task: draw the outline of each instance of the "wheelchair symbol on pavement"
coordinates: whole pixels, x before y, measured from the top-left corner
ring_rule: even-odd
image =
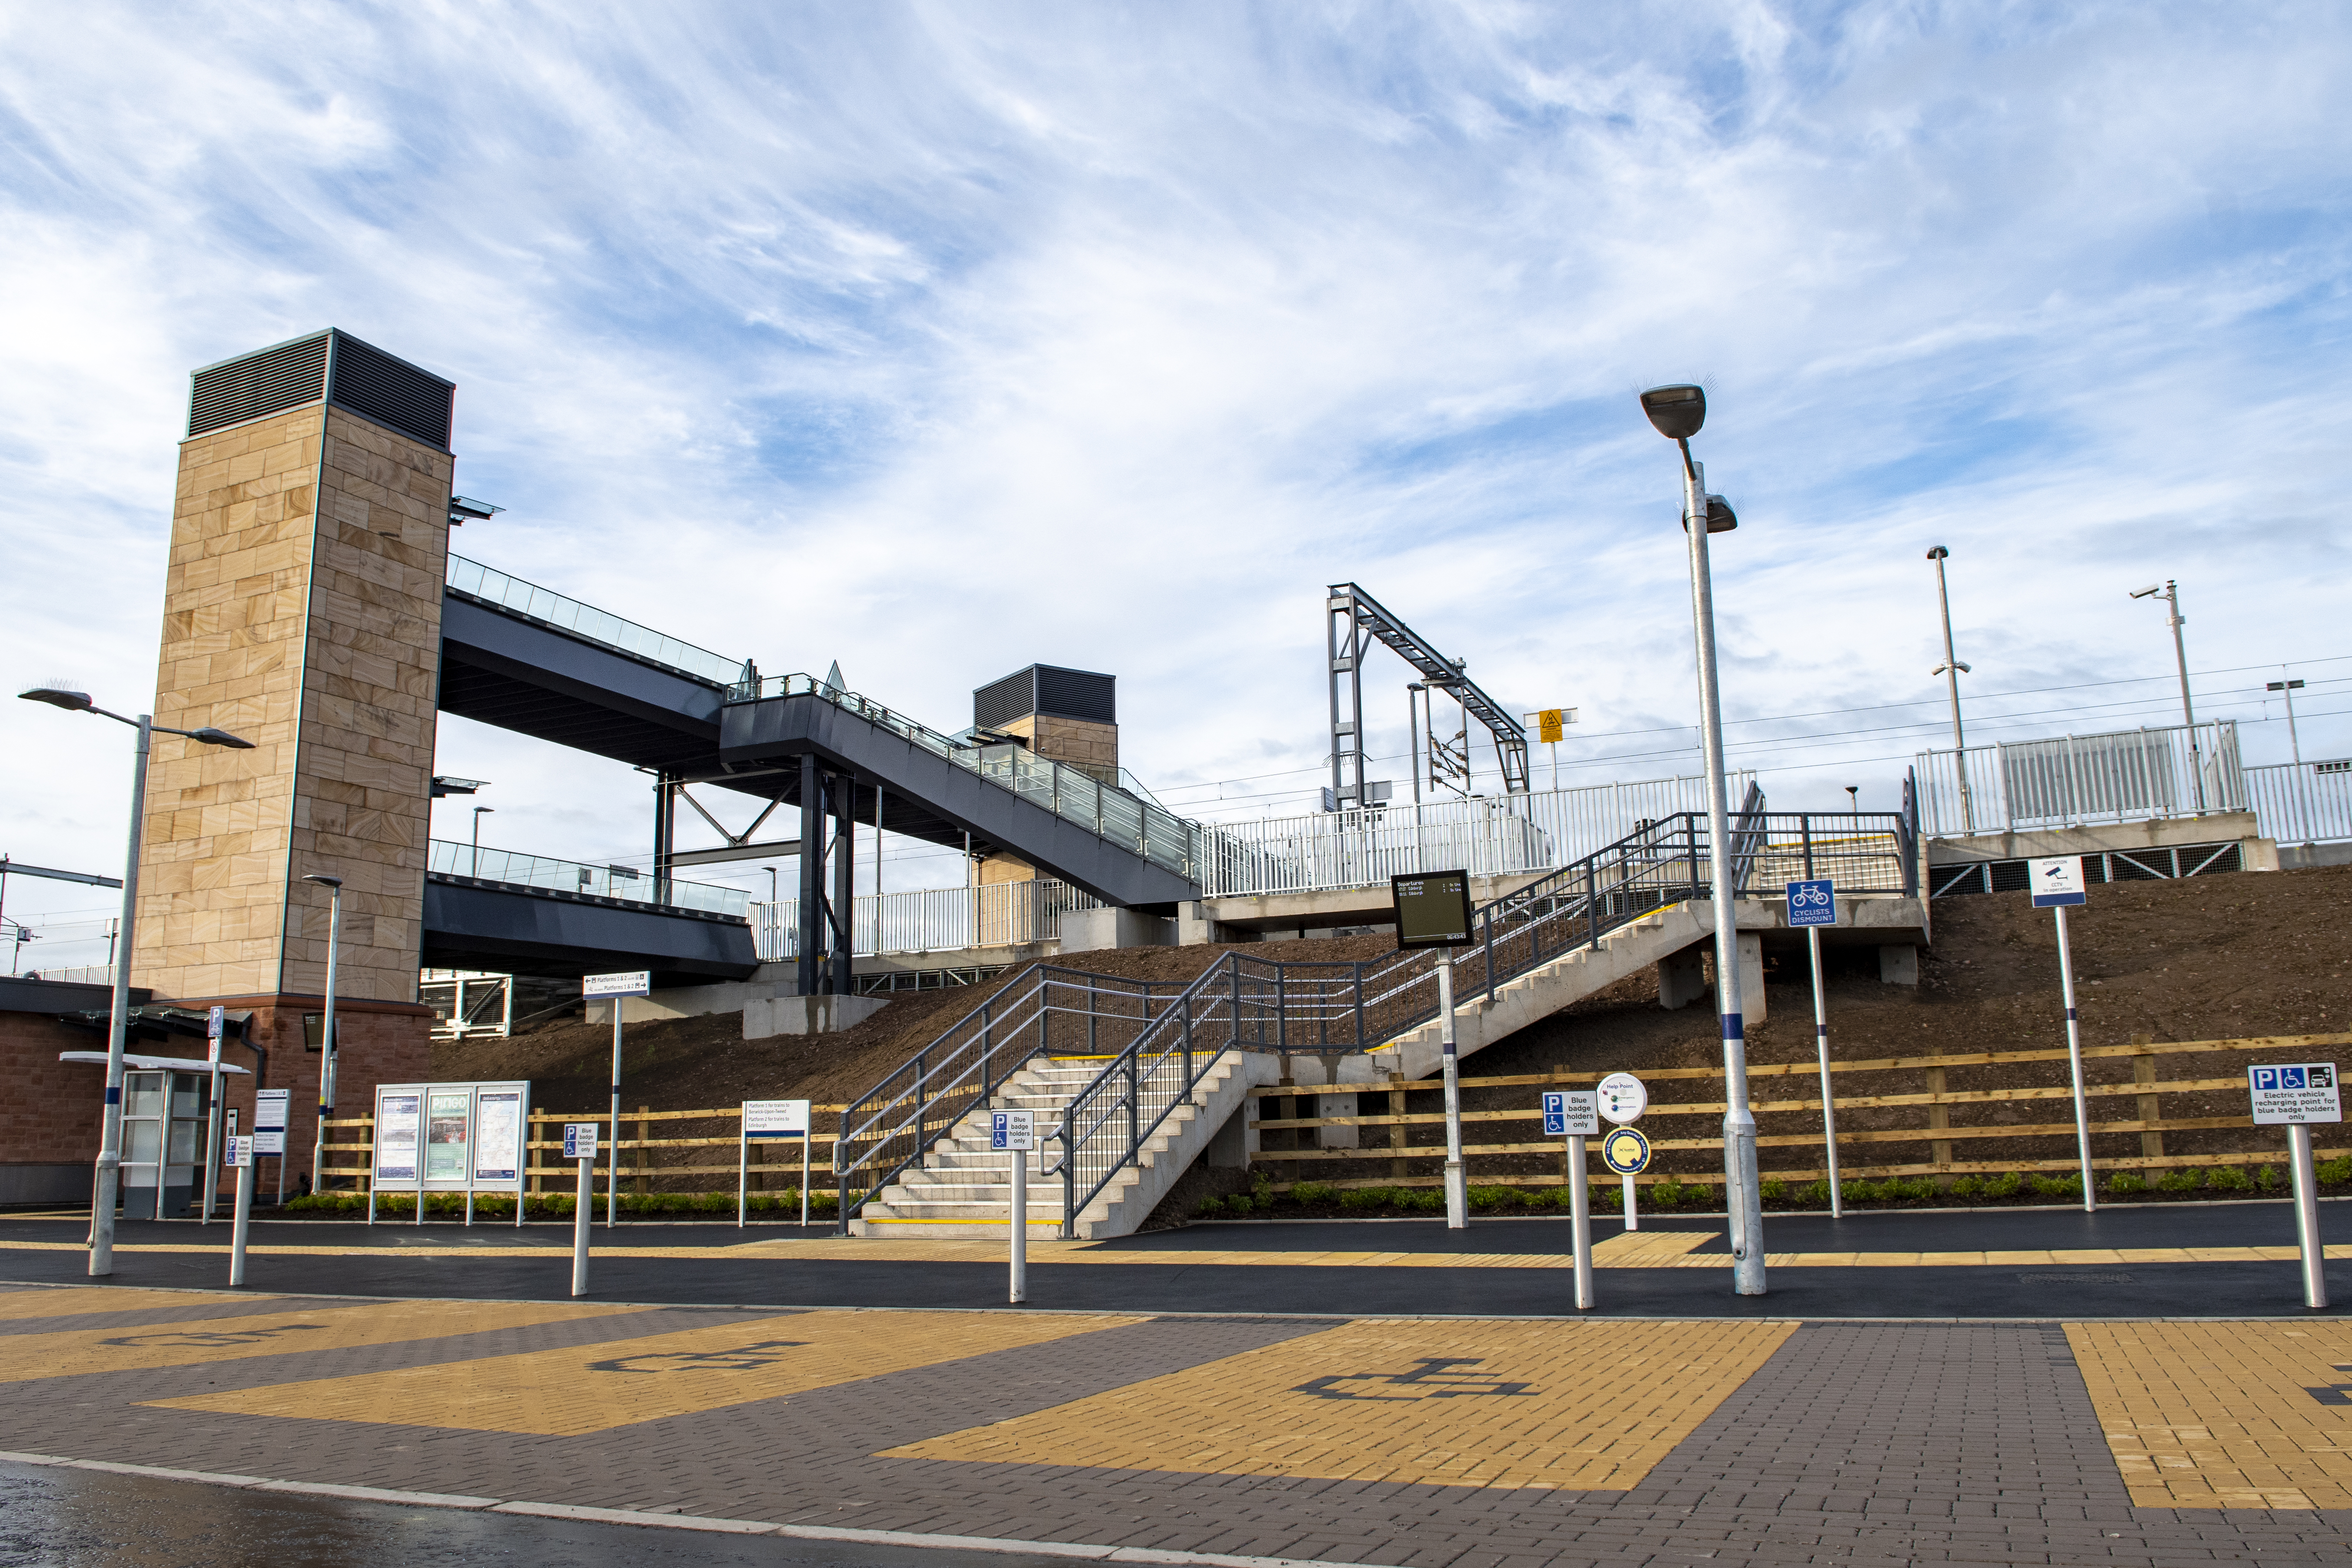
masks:
[[[1526,1382],[1505,1381],[1490,1374],[1454,1371],[1479,1364],[1485,1358],[1415,1358],[1415,1370],[1400,1373],[1335,1374],[1316,1378],[1289,1391],[1327,1399],[1402,1402],[1470,1396],[1516,1396],[1530,1394],[1533,1386]],[[1341,1385],[1351,1384],[1371,1385],[1361,1392]]]
[[[768,1341],[721,1351],[646,1352],[589,1363],[589,1371],[643,1373],[707,1371],[743,1372],[765,1368],[783,1359],[780,1354],[769,1353],[790,1348],[799,1348],[809,1342]],[[642,1365],[636,1363],[669,1363]]]

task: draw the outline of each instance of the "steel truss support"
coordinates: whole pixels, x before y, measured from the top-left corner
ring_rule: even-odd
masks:
[[[1493,737],[1507,793],[1523,794],[1528,791],[1528,741],[1520,721],[1464,676],[1465,663],[1446,657],[1351,582],[1328,585],[1327,595],[1327,651],[1329,675],[1332,808],[1344,811],[1367,805],[1361,665],[1373,642],[1388,647],[1415,669],[1429,687],[1449,692],[1458,700],[1466,717],[1462,762],[1466,764],[1466,719],[1475,718]],[[1433,733],[1430,737],[1433,763],[1438,747]]]

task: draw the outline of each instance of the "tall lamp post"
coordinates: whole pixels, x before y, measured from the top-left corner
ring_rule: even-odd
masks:
[[[2297,767],[2301,766],[2300,748],[2294,708],[2293,690],[2305,689],[2305,681],[2299,679],[2290,679],[2266,683],[2266,690],[2281,693],[2284,699],[2286,717],[2289,726],[2293,761]]]
[[[471,858],[468,875],[478,878],[479,837],[481,829],[480,816],[495,813],[495,807],[476,805],[472,809],[472,834]]]
[[[2151,584],[2130,593],[2130,598],[2162,598],[2168,605],[2168,624],[2172,630],[2184,716],[2191,752],[2192,779],[2198,815],[2203,816],[2207,809],[2200,752],[2196,731],[2189,673],[2186,667],[2185,644],[2181,628],[2186,623],[2180,613],[2177,583],[2169,578],[2161,584]]]
[[[253,742],[215,728],[183,730],[154,724],[152,714],[139,714],[135,719],[97,707],[86,692],[41,688],[20,692],[19,697],[69,710],[103,716],[129,725],[138,732],[118,949],[115,957],[100,1149],[96,1162],[89,1242],[89,1275],[95,1278],[111,1275],[116,1206],[119,1194],[124,1055],[129,1013],[128,988],[142,842],[145,785],[152,736],[160,732],[231,749],[252,749]]]
[[[335,1016],[340,928],[340,906],[343,883],[340,879],[320,874],[307,874],[301,879],[329,888],[331,895],[330,928],[321,1037],[321,1059],[310,1185],[312,1194],[323,1193],[324,1128],[335,1103],[336,1052]],[[420,1189],[420,1214],[423,1201]]]
[[[1736,1293],[1760,1296],[1766,1289],[1755,1121],[1748,1094],[1724,755],[1707,544],[1708,534],[1736,529],[1736,516],[1721,497],[1706,492],[1702,468],[1693,458],[1688,442],[1705,424],[1705,394],[1696,384],[1656,386],[1639,395],[1645,416],[1661,435],[1677,443],[1684,474],[1683,524],[1687,537],[1709,820],[1709,852],[1717,950],[1717,992],[1723,1042],[1726,1078],[1725,1159]]]
[[[1950,552],[1940,544],[1928,550],[1926,557],[1935,563],[1945,652],[1944,663],[1930,674],[1948,677],[1955,750],[1955,762],[1965,833],[1974,833],[1972,802],[1967,763],[1958,673],[1971,672],[1969,666],[1958,660],[1955,655],[1944,563]]]

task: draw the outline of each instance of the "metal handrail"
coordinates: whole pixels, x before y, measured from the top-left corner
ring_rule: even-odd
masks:
[[[1195,883],[1200,880],[1202,825],[1173,814],[1151,799],[1102,781],[1080,768],[1044,758],[1012,742],[977,745],[937,731],[873,700],[801,672],[789,675],[740,679],[729,687],[724,701],[735,704],[799,696],[816,696],[922,749]]]
[[[1453,963],[1457,994],[1487,994],[1663,908],[1711,896],[1706,816],[1685,812],[1651,824],[1575,863],[1534,879],[1474,910],[1475,943],[1440,958],[1414,950],[1375,962],[1275,963],[1233,952],[1163,1001],[1156,995],[1125,1021],[1132,1034],[1072,1100],[1053,1137],[1062,1148],[1045,1173],[1064,1174],[1066,1226],[1127,1166],[1228,1049],[1345,1056],[1380,1049],[1436,1017],[1436,963]],[[1817,873],[1833,877],[1843,892],[1916,892],[1916,821],[1902,813],[1767,813],[1759,793],[1750,792],[1735,826],[1744,886],[1797,878],[1809,852]],[[929,1142],[907,1152],[868,1194],[920,1158]],[[1064,970],[1074,981],[1134,986],[1140,984]],[[843,1218],[852,1212],[845,1184]]]

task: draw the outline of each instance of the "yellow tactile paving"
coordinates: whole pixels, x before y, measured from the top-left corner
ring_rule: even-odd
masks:
[[[1722,1233],[1632,1231],[1613,1236],[1593,1245],[1594,1266],[1604,1268],[1680,1266],[1686,1257]],[[1710,1266],[1728,1267],[1731,1260],[1728,1252],[1703,1260]]]
[[[1794,1325],[1727,1323],[1498,1323],[1360,1321],[1033,1414],[894,1448],[879,1457],[1447,1485],[1628,1489],[1782,1344]]]
[[[2268,1322],[2069,1324],[2066,1332],[2134,1505],[2171,1508],[2352,1509],[2352,1323],[2315,1321],[2301,1328]]]
[[[228,1305],[198,1293],[100,1287],[70,1287],[37,1289],[0,1292],[0,1321],[17,1321],[98,1312],[139,1311],[205,1305]],[[277,1299],[262,1297],[236,1302],[237,1310],[248,1311],[267,1310]]]
[[[461,1367],[415,1367],[152,1402],[160,1406],[225,1413],[572,1436],[668,1416],[717,1409],[1089,1332],[1139,1321],[1135,1317],[810,1311],[583,1347],[469,1361]]]
[[[483,1303],[416,1301],[290,1310],[241,1302],[224,1304],[221,1317],[147,1326],[0,1336],[0,1383],[411,1342],[580,1318],[641,1311],[643,1308],[597,1305]]]

